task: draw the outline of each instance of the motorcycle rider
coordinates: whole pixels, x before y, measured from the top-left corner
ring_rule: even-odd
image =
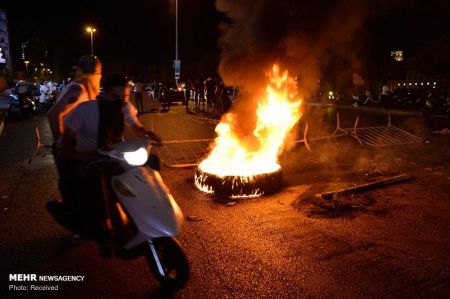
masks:
[[[92,162],[98,159],[97,149],[110,147],[114,143],[123,141],[124,126],[129,126],[137,137],[147,136],[161,144],[159,136],[144,128],[137,118],[137,112],[135,106],[129,101],[130,89],[127,78],[120,74],[112,74],[105,79],[102,92],[95,101],[84,102],[76,107],[72,113],[65,118],[64,123],[65,130],[61,141],[62,151],[68,158],[77,161],[78,169],[83,169]],[[108,163],[104,163],[99,167],[92,169],[86,173],[88,180],[84,176],[78,177],[78,181],[84,181],[85,185],[90,185],[88,192],[93,195],[92,201],[96,216],[101,224],[100,247],[103,254],[108,256],[112,248],[111,242],[112,226],[109,210],[108,185],[108,179],[112,170]]]

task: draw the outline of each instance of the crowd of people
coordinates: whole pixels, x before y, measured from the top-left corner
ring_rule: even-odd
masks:
[[[155,81],[151,83],[144,84],[139,80],[131,83],[135,103],[139,114],[144,113],[144,103],[146,103],[150,112],[157,111],[166,112],[170,110],[170,107],[173,102],[182,102],[186,107],[186,112],[200,112],[212,114],[218,116],[228,111],[234,101],[238,96],[239,92],[237,88],[224,86],[222,79],[207,77],[205,80],[198,79],[180,83],[177,86],[169,83],[159,83]]]
[[[184,101],[184,93],[176,94],[179,93],[178,87],[171,87],[170,83],[155,82],[145,84],[138,80],[134,82],[130,82],[133,92],[134,100],[136,104],[138,110],[138,114],[144,113],[144,103],[147,102],[150,110],[150,112],[160,111],[163,112],[168,112],[172,103],[179,101]]]
[[[333,104],[352,105],[356,108],[363,106],[370,107],[374,107],[387,110],[392,109],[396,109],[410,111],[417,111],[437,115],[450,116],[450,97],[435,91],[435,89],[419,89],[415,88],[391,90],[386,84],[381,89],[380,96],[375,95],[368,90],[350,93],[336,92],[319,92],[310,98],[310,102]]]
[[[64,79],[61,83],[50,81],[45,81],[38,83],[32,83],[25,81],[19,80],[13,83],[13,87],[11,90],[10,99],[13,101],[19,98],[24,95],[28,96],[33,101],[34,105],[38,111],[48,111],[52,106],[55,102],[58,96],[65,87],[65,83]]]
[[[185,87],[186,93],[186,110],[188,113],[191,109],[196,112],[200,112],[212,114],[216,116],[219,116],[228,111],[231,107],[234,101],[238,98],[239,94],[238,88],[234,87],[225,86],[223,82],[220,78],[214,79],[209,77],[204,80],[189,80]]]

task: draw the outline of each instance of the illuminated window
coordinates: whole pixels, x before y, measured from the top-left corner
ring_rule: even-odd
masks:
[[[402,61],[403,61],[403,51],[391,51],[391,58],[392,56],[394,60],[399,62]]]

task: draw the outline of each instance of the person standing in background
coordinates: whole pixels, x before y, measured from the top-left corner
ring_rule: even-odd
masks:
[[[382,86],[381,93],[381,99],[378,108],[382,107],[386,110],[389,110],[390,106],[390,98],[391,90],[387,84],[386,84]]]
[[[134,91],[134,96],[136,104],[136,107],[138,111],[138,115],[143,113],[143,88],[144,86],[142,82],[138,81],[135,82],[133,93]]]

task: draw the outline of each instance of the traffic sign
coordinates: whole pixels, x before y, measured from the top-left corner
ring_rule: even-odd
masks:
[[[178,79],[179,79],[181,67],[181,61],[179,60],[174,60],[173,63],[174,68],[175,72],[175,78]]]

